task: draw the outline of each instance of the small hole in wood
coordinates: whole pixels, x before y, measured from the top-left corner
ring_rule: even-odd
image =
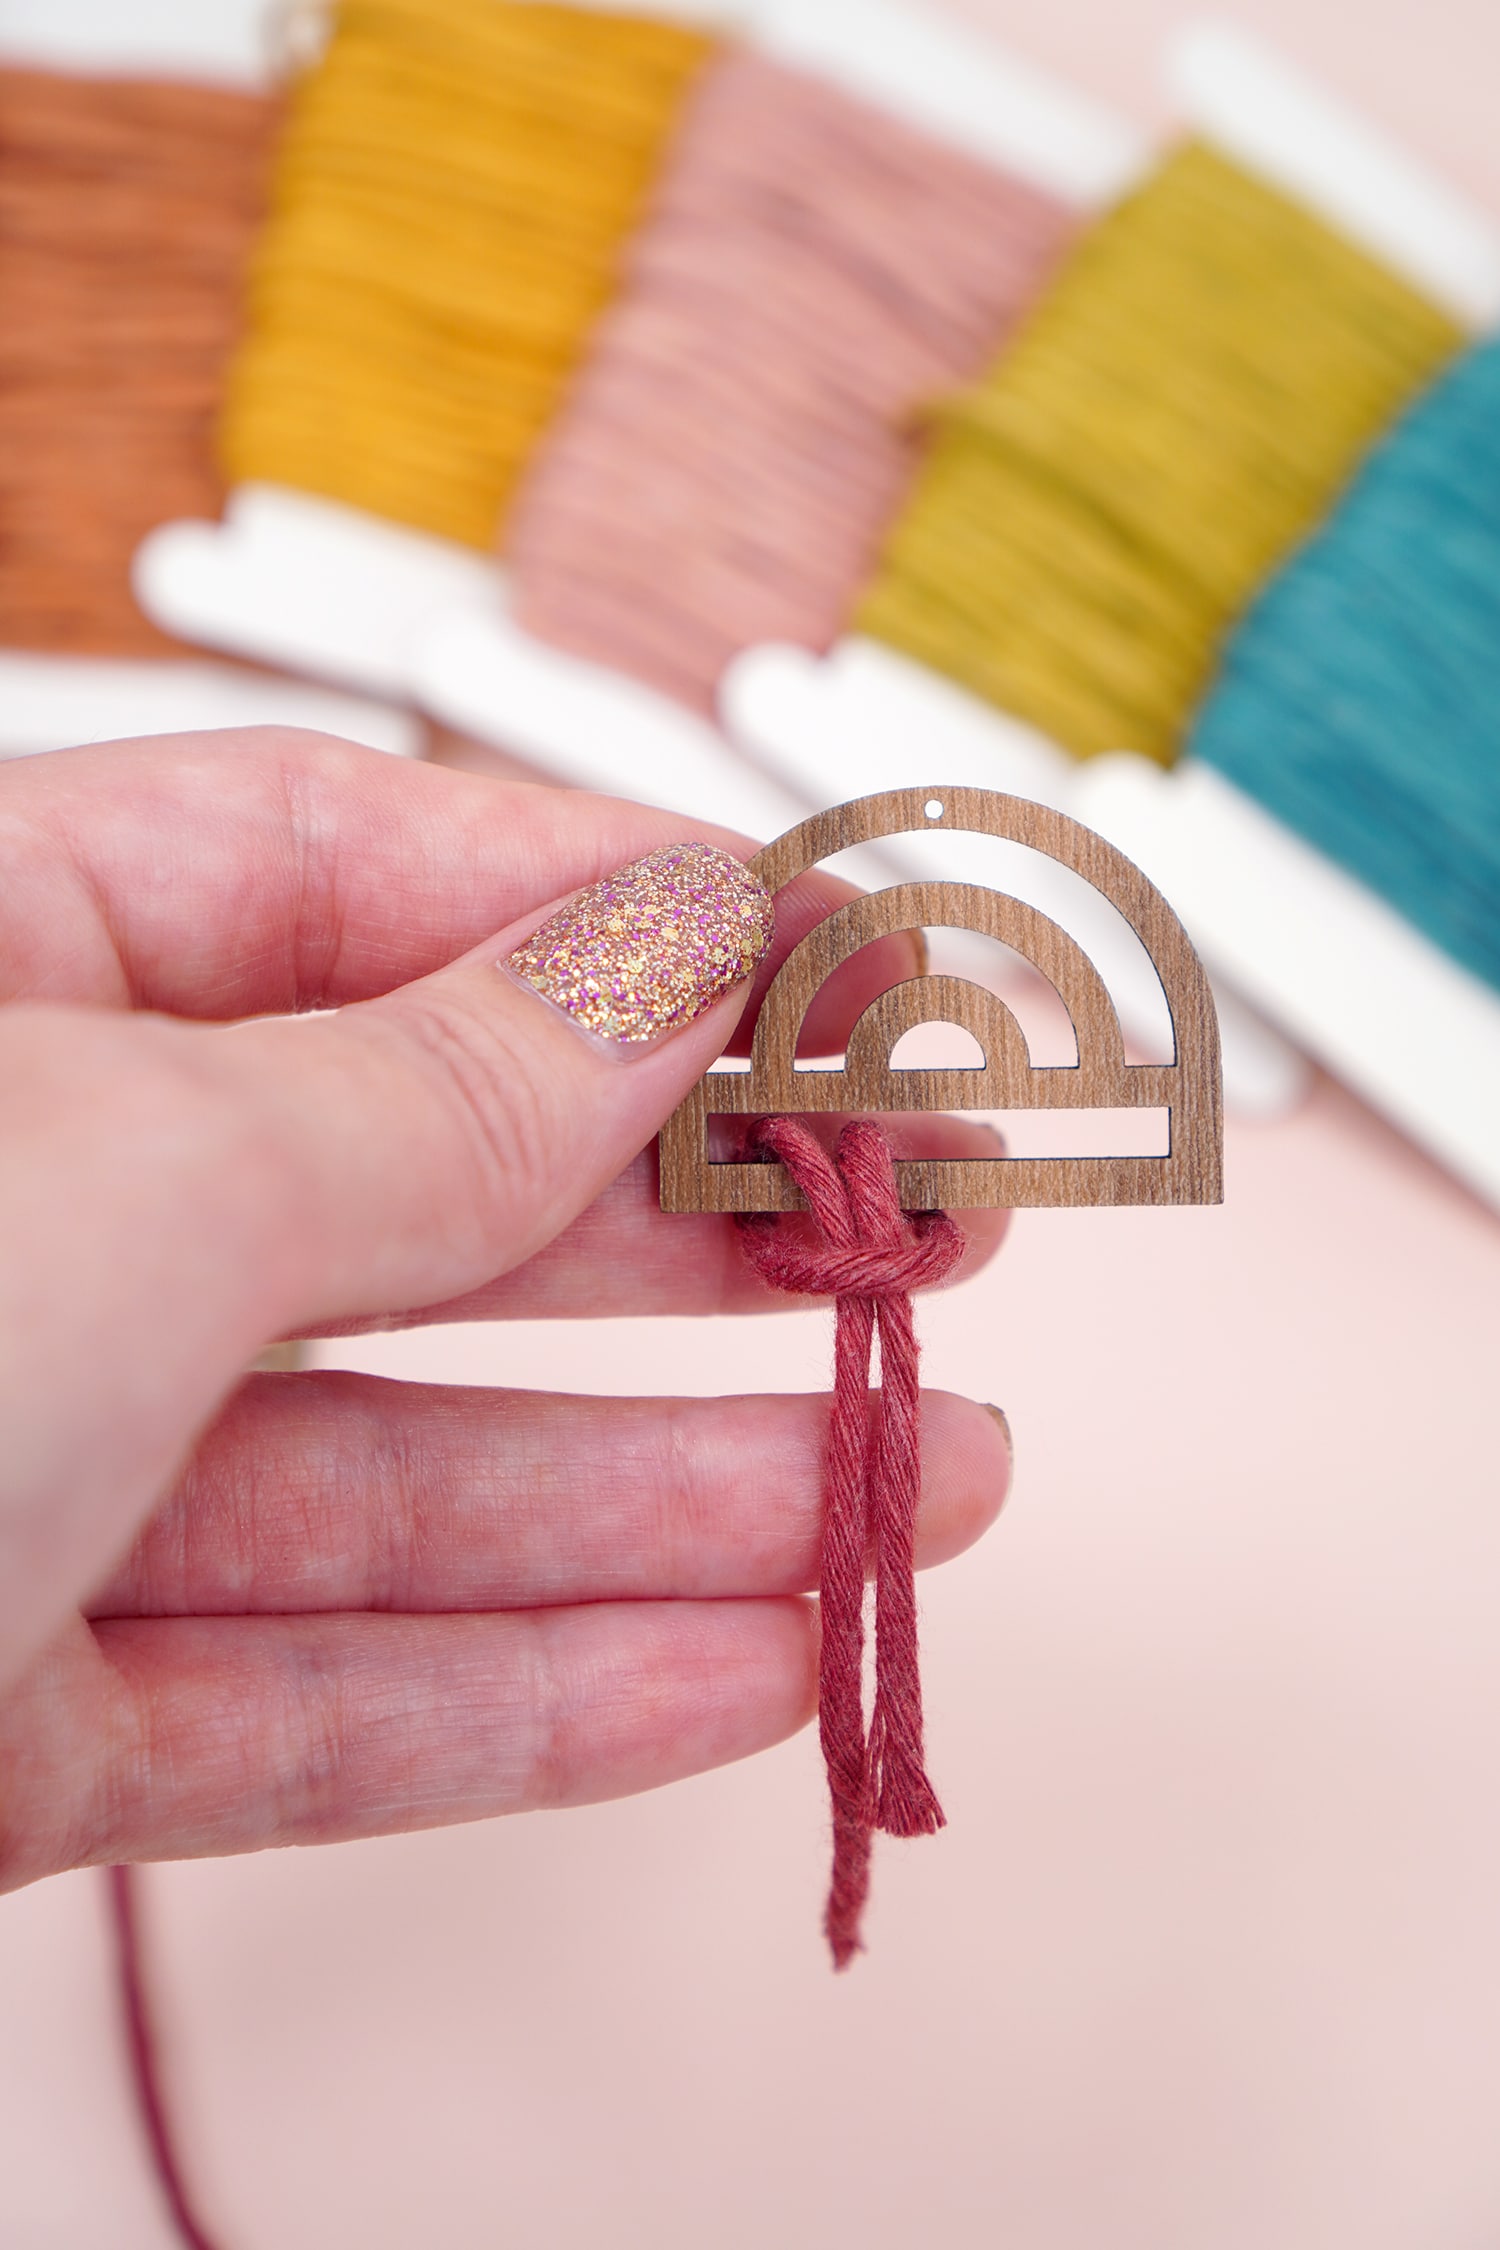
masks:
[[[926,817],[930,820],[938,820],[942,818],[945,808],[942,799],[932,798],[925,803],[924,810]]]

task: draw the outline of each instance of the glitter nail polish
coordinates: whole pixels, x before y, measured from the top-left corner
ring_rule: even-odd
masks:
[[[691,1022],[756,968],[769,947],[775,919],[771,896],[743,862],[705,843],[689,842],[655,851],[584,889],[509,956],[504,966],[591,1032],[624,1046],[647,1041]]]

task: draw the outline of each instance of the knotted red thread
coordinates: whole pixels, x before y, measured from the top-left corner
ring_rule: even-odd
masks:
[[[820,1578],[822,1625],[818,1720],[832,1803],[834,1859],[824,1923],[836,1968],[843,1969],[859,1948],[874,1829],[903,1837],[935,1832],[945,1819],[925,1770],[914,1573],[915,1520],[920,1491],[919,1355],[909,1292],[948,1276],[964,1253],[962,1233],[946,1213],[903,1214],[890,1147],[880,1127],[866,1120],[847,1125],[831,1157],[807,1126],[790,1117],[759,1124],[753,1142],[778,1157],[802,1192],[824,1241],[809,1247],[768,1216],[740,1220],[745,1250],[765,1280],[794,1294],[834,1295],[836,1302],[835,1380],[825,1467],[825,1518]],[[863,1698],[864,1604],[867,1563],[873,1557],[875,1583],[875,1689],[868,1733]],[[868,1378],[878,1326],[881,1388],[872,1413]]]

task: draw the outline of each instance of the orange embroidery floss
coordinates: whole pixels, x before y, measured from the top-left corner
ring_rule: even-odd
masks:
[[[157,655],[175,646],[139,612],[130,590],[130,559],[144,533],[167,516],[216,514],[221,495],[212,438],[227,364],[239,331],[242,276],[263,206],[263,182],[279,105],[267,97],[177,82],[109,81],[0,68],[0,580],[0,643],[42,651],[118,655]]]

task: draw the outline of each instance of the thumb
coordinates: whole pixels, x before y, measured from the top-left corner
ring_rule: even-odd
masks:
[[[244,1083],[244,1101],[275,1149],[267,1219],[280,1237],[272,1263],[294,1298],[278,1311],[282,1327],[418,1306],[460,1293],[524,1261],[572,1220],[639,1152],[728,1041],[774,930],[772,898],[743,863],[715,847],[691,841],[656,851],[582,891],[534,931],[521,924],[440,973],[329,1018],[248,1025],[220,1035]]]

